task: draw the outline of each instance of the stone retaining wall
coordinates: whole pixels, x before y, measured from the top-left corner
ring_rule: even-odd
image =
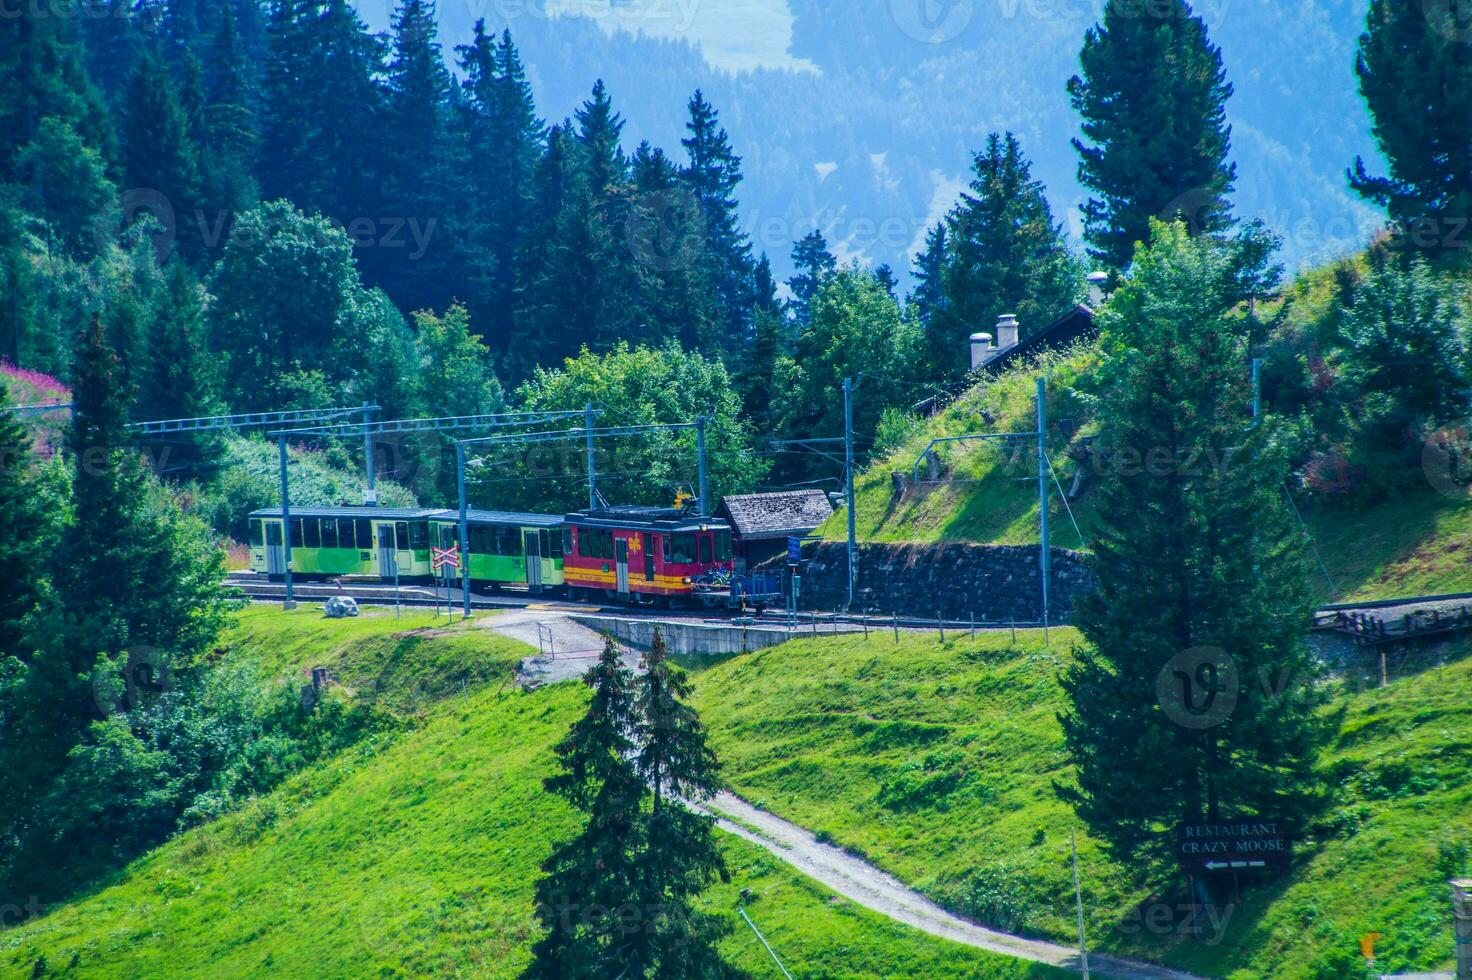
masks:
[[[942,544],[860,544],[857,587],[853,611],[876,610],[885,614],[964,621],[974,615],[978,621],[1032,623],[1041,622],[1041,578],[1038,548],[950,543]],[[799,603],[805,609],[833,610],[842,608],[847,600],[846,545],[840,542],[824,542],[806,548]],[[1092,578],[1078,552],[1053,548],[1050,587],[1050,622],[1063,622],[1071,612],[1076,597],[1092,587]]]

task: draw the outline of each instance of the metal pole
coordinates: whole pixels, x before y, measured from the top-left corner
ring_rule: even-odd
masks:
[[[708,504],[707,469],[705,434],[706,416],[701,416],[696,421],[698,468],[699,514],[704,516],[709,514]]]
[[[1071,827],[1070,836],[1074,882],[1076,895],[1079,944],[1083,979],[1089,980],[1090,974],[1086,941],[1084,913],[1082,901],[1078,859],[1076,845],[1076,831]]]
[[[588,505],[590,510],[597,509],[596,469],[593,427],[594,410],[591,403],[584,406],[584,427],[587,434],[586,439],[586,448],[588,483]]]
[[[845,487],[845,498],[847,514],[847,547],[848,609],[853,607],[856,578],[856,526],[854,472],[853,405],[853,380],[846,377],[843,381],[844,411]]]
[[[365,505],[377,505],[375,464],[374,455],[374,439],[371,429],[372,417],[376,407],[365,401],[362,408],[364,425],[365,481]]]
[[[292,574],[291,568],[292,554],[291,525],[288,480],[288,455],[285,435],[278,438],[283,542],[283,552],[285,565],[284,575],[286,594],[283,606],[287,610],[295,608]]]
[[[785,978],[793,980],[792,976],[787,970],[755,924],[743,909],[739,909],[739,914],[757,936],[763,946],[772,958]]]
[[[1456,975],[1457,980],[1472,980],[1472,879],[1459,879],[1450,882],[1453,890],[1454,908]]]
[[[1262,405],[1261,370],[1264,362],[1262,358],[1254,358],[1251,363],[1251,372],[1253,392],[1252,417],[1257,418],[1261,415]]]
[[[471,601],[468,538],[468,509],[465,471],[466,465],[464,445],[457,442],[456,449],[458,501],[459,505],[458,534],[460,550],[460,564],[463,599],[462,614],[462,621],[471,618]]]
[[[1045,438],[1046,431],[1045,380],[1040,374],[1036,383],[1036,389],[1038,490],[1040,514],[1040,555],[1042,614],[1042,622],[1046,631],[1049,618],[1049,597],[1050,559],[1048,473]]]

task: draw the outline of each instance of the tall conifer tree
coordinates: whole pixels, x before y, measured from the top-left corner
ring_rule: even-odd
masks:
[[[1082,599],[1075,621],[1087,642],[1062,678],[1070,709],[1062,718],[1064,737],[1078,771],[1078,788],[1061,792],[1121,859],[1168,857],[1175,823],[1264,817],[1300,829],[1315,805],[1319,786],[1313,764],[1326,732],[1314,688],[1316,667],[1303,638],[1311,607],[1304,555],[1283,497],[1288,455],[1270,419],[1251,426],[1247,319],[1235,312],[1242,303],[1240,256],[1234,244],[1189,237],[1184,224],[1156,225],[1129,278],[1100,315],[1109,362],[1101,384],[1100,480],[1095,492],[1100,523],[1093,542],[1097,589]]]
[[[697,89],[688,104],[687,136],[681,140],[689,161],[681,173],[702,208],[710,263],[713,267],[714,285],[720,300],[722,349],[728,358],[741,357],[751,338],[751,309],[753,301],[753,265],[750,242],[740,226],[739,204],[735,194],[742,178],[740,157],[733,152],[726,130],[720,126],[717,111]]]
[[[1456,3],[1416,3],[1403,0],[1372,0],[1356,63],[1360,89],[1374,117],[1373,136],[1390,165],[1389,177],[1371,176],[1363,160],[1357,157],[1349,180],[1356,191],[1385,208],[1413,250],[1432,251],[1465,263],[1472,254],[1472,103],[1472,46],[1467,43],[1465,22],[1458,19]]]
[[[1184,218],[1193,235],[1222,231],[1231,225],[1229,196],[1235,179],[1235,166],[1227,162],[1231,139],[1224,106],[1232,93],[1218,48],[1209,41],[1205,24],[1183,0],[1141,4],[1131,0],[1107,0],[1102,24],[1088,31],[1080,58],[1082,72],[1067,83],[1072,105],[1082,115],[1084,139],[1072,141],[1080,155],[1079,180],[1097,195],[1084,203],[1085,233],[1093,255],[1118,270],[1129,264],[1136,242],[1148,240],[1151,218]]]

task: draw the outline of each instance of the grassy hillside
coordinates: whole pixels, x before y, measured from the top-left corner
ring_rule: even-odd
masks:
[[[941,482],[919,484],[896,501],[892,492],[892,472],[911,477],[914,463],[932,439],[969,433],[1033,432],[1036,424],[1034,397],[1037,369],[1017,370],[968,391],[944,411],[916,426],[915,431],[861,474],[856,485],[856,527],[861,540],[879,542],[965,541],[1014,545],[1038,544],[1036,461],[1032,441],[945,443],[935,449],[942,463]],[[1445,497],[1427,485],[1374,506],[1355,507],[1315,502],[1299,492],[1295,497],[1325,569],[1314,563],[1313,587],[1320,601],[1329,602],[1472,591],[1472,565],[1464,557],[1472,551],[1472,499]],[[1077,465],[1069,456],[1069,447],[1094,431],[1087,401],[1072,390],[1098,362],[1093,347],[1085,346],[1046,358],[1041,369],[1049,374],[1050,455],[1058,483],[1052,487],[1052,545],[1086,550],[1095,517],[1087,490],[1065,510],[1057,489],[1072,487]],[[835,541],[846,536],[846,519],[840,511],[820,531]]]
[[[175,838],[96,889],[26,925],[0,932],[0,976],[29,976],[41,961],[45,975],[88,977],[203,976],[343,977],[445,975],[514,976],[525,963],[537,928],[530,915],[533,882],[552,841],[570,831],[575,816],[539,788],[551,762],[550,748],[583,704],[582,688],[563,684],[526,695],[505,684],[509,667],[526,649],[475,626],[434,630],[432,618],[368,614],[356,621],[324,621],[314,609],[289,613],[258,607],[247,612],[227,643],[233,651],[252,652],[294,681],[298,670],[323,663],[366,696],[372,692],[422,712],[422,726],[365,744],[308,771],[236,813]],[[751,913],[797,977],[1047,978],[1063,975],[924,936],[845,903],[749,845],[723,837],[734,880],[709,892],[707,902],[736,925],[723,953],[758,977],[772,975],[770,960],[735,915],[740,889],[751,889]],[[426,677],[458,671],[470,671],[465,686]]]
[[[699,705],[738,793],[867,857],[958,911],[1067,941],[1073,935],[1071,883],[1067,859],[1071,813],[1054,796],[1051,783],[1071,780],[1055,715],[1062,705],[1055,679],[1077,635],[1054,630],[1050,649],[1037,633],[956,638],[941,646],[933,636],[825,638],[795,642],[721,664],[700,676]],[[1138,903],[1173,905],[1180,898],[1138,890],[1080,829],[1079,843],[1091,942],[1098,947],[1166,960],[1207,975],[1246,978],[1354,977],[1358,936],[1380,931],[1381,967],[1426,969],[1446,964],[1452,954],[1447,876],[1472,870],[1472,705],[1472,659],[1443,669],[1397,681],[1388,689],[1343,696],[1346,717],[1327,760],[1337,795],[1314,840],[1300,842],[1294,877],[1248,894],[1209,942],[1187,944],[1171,931],[1182,917],[1163,908],[1157,935],[1130,911]]]

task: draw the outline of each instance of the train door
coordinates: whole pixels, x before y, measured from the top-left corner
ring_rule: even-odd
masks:
[[[542,572],[541,551],[539,533],[536,529],[523,531],[526,578],[529,591],[540,592],[542,587]]]
[[[285,551],[283,542],[282,523],[278,521],[266,521],[265,526],[265,537],[267,572],[270,576],[284,576],[286,569]]]
[[[655,570],[655,558],[656,548],[654,535],[645,533],[643,537],[644,567],[644,577],[646,582],[654,582],[656,577]]]
[[[393,523],[375,523],[377,561],[379,577],[383,580],[392,580],[398,572],[398,553],[396,543],[395,527]]]
[[[627,596],[630,590],[629,585],[629,571],[628,540],[624,538],[616,538],[615,543],[616,577],[616,586],[618,594],[622,596]]]

